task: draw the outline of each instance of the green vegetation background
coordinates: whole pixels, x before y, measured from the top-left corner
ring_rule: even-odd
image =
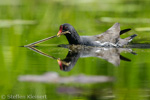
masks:
[[[132,43],[150,43],[150,16],[149,12],[150,8],[150,0],[82,0],[7,0],[3,1],[1,0],[0,3],[0,95],[7,95],[11,94],[16,95],[16,94],[25,95],[29,94],[38,95],[42,95],[46,94],[49,100],[66,100],[75,99],[88,100],[93,94],[98,96],[100,100],[100,96],[99,93],[103,92],[104,89],[110,89],[115,96],[117,96],[116,100],[128,99],[143,100],[143,99],[148,100],[148,98],[143,96],[149,93],[145,90],[148,89],[149,91],[150,81],[150,65],[149,61],[150,57],[150,49],[133,49],[139,54],[135,56],[127,53],[122,54],[132,59],[132,62],[127,62],[121,61],[121,65],[119,67],[115,67],[111,64],[104,60],[97,58],[92,57],[88,58],[81,58],[70,72],[66,72],[60,71],[56,60],[50,59],[35,53],[23,47],[19,47],[50,36],[56,35],[59,29],[59,26],[64,23],[69,23],[74,26],[80,35],[94,35],[99,34],[105,31],[110,27],[116,22],[119,22],[121,25],[121,29],[127,28],[131,28],[133,30],[122,36],[122,38],[129,36],[132,34],[136,34],[139,36],[134,39]],[[20,75],[29,75],[27,74],[40,75],[50,71],[58,72],[60,76],[67,76],[84,74],[87,75],[101,75],[112,76],[116,78],[116,81],[112,83],[94,84],[53,84],[41,83],[19,82],[17,77]],[[62,44],[66,44],[68,43],[65,37],[63,35],[62,37],[53,39],[48,41],[43,44],[48,44],[48,47],[37,47],[47,53],[52,55],[56,57],[64,58],[69,50],[62,48],[57,48],[52,45]],[[80,97],[78,97],[71,95],[61,94],[57,93],[57,88],[61,86],[72,87],[77,87],[85,90]],[[93,92],[97,90],[97,93]]]

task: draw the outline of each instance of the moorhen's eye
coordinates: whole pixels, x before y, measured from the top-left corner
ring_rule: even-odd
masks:
[[[66,26],[64,26],[64,29],[67,30],[69,28]]]

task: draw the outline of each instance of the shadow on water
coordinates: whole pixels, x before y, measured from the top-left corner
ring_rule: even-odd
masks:
[[[127,48],[122,48],[106,47],[95,47],[89,46],[73,45],[58,45],[58,47],[68,48],[66,49],[68,49],[68,53],[66,57],[64,59],[60,59],[59,57],[57,58],[50,55],[44,52],[43,52],[35,47],[31,46],[32,47],[27,47],[27,48],[40,54],[44,56],[48,57],[52,59],[57,60],[59,67],[60,65],[60,70],[65,71],[69,71],[74,67],[77,62],[79,58],[96,57],[103,59],[116,66],[119,66],[120,64],[120,60],[122,60],[130,62],[131,60],[128,58],[121,55],[119,54],[122,52],[126,52],[136,55],[136,53],[131,50],[133,49]]]
[[[72,70],[72,69],[80,58],[95,57],[99,57],[97,58],[103,59],[116,66],[118,66],[120,65],[120,61],[123,60],[129,62],[131,62],[132,59],[130,59],[127,57],[122,56],[121,53],[124,52],[131,54],[136,55],[136,53],[130,48],[150,48],[150,45],[146,44],[136,44],[132,45],[128,45],[128,47],[126,48],[112,48],[106,47],[108,48],[100,47],[83,46],[79,45],[58,45],[58,47],[62,48],[66,48],[68,49],[68,53],[64,59],[60,59],[59,57],[55,57],[40,50],[35,47],[26,47],[29,49],[37,53],[47,57],[51,59],[52,60],[56,60],[62,71],[68,71]],[[116,81],[116,77],[101,75],[85,75],[85,74],[66,76],[61,76],[56,72],[47,72],[41,75],[19,75],[18,80],[21,82],[33,82],[48,83],[52,83],[65,84],[72,83],[77,84],[75,83],[85,84],[108,83],[114,83],[112,82]],[[95,89],[94,87],[89,94],[88,92],[87,94],[88,89],[74,86],[65,86],[61,85],[56,88],[56,92],[59,94],[65,94],[79,97],[81,96],[89,99],[90,100],[97,100],[97,98],[110,100],[116,98],[116,97],[113,92],[115,91],[111,88],[111,87]],[[85,93],[86,91],[86,95]]]

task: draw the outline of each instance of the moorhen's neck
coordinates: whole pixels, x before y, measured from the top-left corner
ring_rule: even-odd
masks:
[[[82,43],[81,39],[76,30],[72,27],[71,27],[69,31],[71,32],[69,34],[65,34],[66,37],[70,45],[71,44],[82,44]]]

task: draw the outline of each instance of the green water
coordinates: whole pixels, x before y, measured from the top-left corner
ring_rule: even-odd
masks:
[[[10,0],[0,1],[0,68],[0,98],[8,100],[21,100],[19,99],[28,100],[45,100],[43,99],[51,100],[149,100],[150,98],[150,50],[149,48],[132,48],[132,51],[136,53],[137,55],[132,54],[128,52],[122,52],[121,55],[131,60],[132,61],[125,61],[121,60],[119,66],[117,67],[113,64],[103,59],[96,57],[83,57],[79,58],[74,67],[69,71],[61,71],[56,59],[51,58],[40,54],[27,48],[21,46],[31,43],[50,36],[56,35],[59,30],[59,26],[64,23],[69,23],[74,26],[80,35],[94,35],[99,34],[105,31],[110,27],[116,22],[119,22],[121,25],[121,29],[129,28],[133,29],[120,37],[124,38],[133,34],[139,35],[133,40],[131,44],[135,44],[139,43],[150,44],[150,16],[149,12],[150,8],[150,1],[146,0],[86,0],[81,1],[77,0]],[[44,82],[36,80],[27,80],[21,81],[19,76],[23,76],[30,75],[30,76],[37,75],[41,76],[46,73],[50,73],[53,72],[57,73],[61,78],[66,77],[83,75],[88,76],[104,76],[113,78],[113,80],[104,82],[92,83],[88,82],[84,83],[80,83],[72,82],[62,83],[57,81],[51,82],[48,80]],[[62,37],[52,39],[43,43],[39,44],[36,48],[47,54],[56,58],[65,59],[65,58],[69,51],[69,49],[61,47],[57,47],[57,45],[62,44],[69,44],[64,36],[60,36]]]

